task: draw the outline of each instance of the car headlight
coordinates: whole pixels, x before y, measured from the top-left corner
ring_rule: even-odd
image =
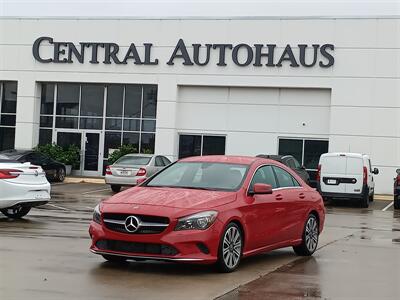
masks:
[[[178,219],[178,222],[175,228],[176,231],[183,230],[204,230],[210,227],[214,222],[217,216],[217,212],[215,211],[206,211],[204,212],[198,213]]]
[[[101,219],[100,206],[99,204],[94,208],[93,215],[93,221],[99,224],[101,224]]]

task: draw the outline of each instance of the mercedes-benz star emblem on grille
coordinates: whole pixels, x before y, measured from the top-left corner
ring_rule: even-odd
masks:
[[[125,228],[127,231],[132,233],[137,231],[139,229],[140,223],[139,219],[137,217],[133,216],[130,216],[126,218],[125,223]]]

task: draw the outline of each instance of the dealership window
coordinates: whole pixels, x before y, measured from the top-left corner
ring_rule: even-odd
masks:
[[[316,178],[317,169],[320,156],[324,153],[328,153],[329,142],[328,140],[312,139],[297,139],[279,138],[279,149],[278,151],[279,155],[291,155],[295,157],[306,169],[310,175],[311,182],[313,182]]]
[[[6,81],[0,82],[0,150],[4,150],[13,149],[15,144],[15,136],[16,114],[17,92],[17,82]]]
[[[225,150],[226,136],[198,135],[191,135],[181,134],[179,137],[179,158],[194,156],[209,155],[221,155],[225,154]]]
[[[104,136],[103,160],[105,164],[111,150],[118,148],[123,144],[131,144],[138,153],[154,153],[156,123],[157,85],[123,84],[63,83],[41,83],[41,107],[39,144],[50,143],[55,140],[54,130],[72,130],[78,132],[92,130],[101,132]]]

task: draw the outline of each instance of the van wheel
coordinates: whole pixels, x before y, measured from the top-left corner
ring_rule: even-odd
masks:
[[[366,193],[365,194],[361,199],[360,204],[361,208],[368,208],[369,206],[369,195],[370,194]]]
[[[374,193],[372,193],[369,197],[369,201],[372,202],[374,201]]]
[[[394,209],[400,209],[400,196],[395,196],[394,201]]]

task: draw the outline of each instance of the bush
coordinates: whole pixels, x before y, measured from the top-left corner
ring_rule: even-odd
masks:
[[[71,165],[75,167],[78,166],[80,159],[80,150],[77,146],[72,144],[65,148],[55,144],[46,144],[44,145],[40,145],[35,148],[35,150],[51,158],[52,159],[62,163],[66,165]]]
[[[112,152],[108,157],[108,164],[110,165],[114,163],[121,157],[127,154],[136,153],[138,153],[137,147],[131,144],[127,144],[123,145],[118,149]]]

